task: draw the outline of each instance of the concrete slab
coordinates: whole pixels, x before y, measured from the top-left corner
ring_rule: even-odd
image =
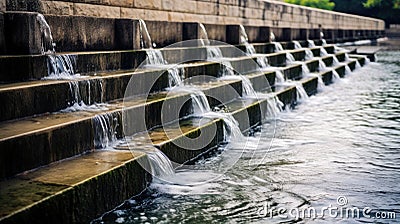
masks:
[[[66,223],[79,222],[88,222],[95,217],[116,206],[121,203],[127,198],[131,197],[141,192],[147,185],[149,177],[144,170],[138,163],[137,160],[143,158],[145,154],[133,153],[129,151],[99,151],[68,160],[62,161],[26,174],[23,174],[11,179],[0,182],[0,223],[23,223],[27,221],[31,223],[39,223],[50,222],[61,220]]]

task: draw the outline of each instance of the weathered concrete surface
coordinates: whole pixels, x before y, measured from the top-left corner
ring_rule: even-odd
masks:
[[[137,160],[144,159],[144,154],[133,154],[129,151],[102,151],[93,153],[69,160],[63,161],[35,171],[1,182],[0,183],[0,223],[89,223],[93,218],[98,216],[122,203],[126,199],[138,194],[146,188],[148,182],[152,179],[139,164]]]
[[[6,0],[0,0],[0,12],[2,12],[6,11]]]
[[[321,27],[325,29],[336,29],[375,30],[384,30],[384,25],[383,21],[374,19],[323,10],[315,9],[273,1],[264,0],[264,1],[251,0],[247,1],[198,1],[194,0],[180,1],[140,0],[134,1],[123,1],[113,0],[109,1],[97,0],[84,3],[80,0],[54,1],[36,0],[36,2],[40,2],[43,13],[48,14],[85,15],[98,17],[129,18],[141,18],[147,20],[157,20],[181,22],[198,22],[214,24],[250,24],[258,26],[305,29],[318,29]],[[36,7],[27,7],[27,4],[16,4],[17,0],[7,0],[7,8],[15,10],[31,10]]]
[[[4,13],[1,12],[1,9],[0,12],[0,54],[4,54],[6,50],[5,38],[4,31]]]
[[[41,53],[41,35],[39,23],[37,21],[37,13],[20,12],[16,12],[10,13],[6,12],[4,15],[4,31],[6,48],[7,52],[13,52],[13,54],[28,54],[32,55]]]
[[[140,49],[140,38],[138,34],[138,20],[126,19],[100,18],[81,16],[70,16],[46,15],[46,19],[51,29],[53,41],[56,45],[57,52],[82,51],[131,50],[136,49]],[[37,13],[23,12],[11,12],[4,13],[4,32],[7,50],[2,53],[11,54],[25,54],[29,55],[41,53],[41,33],[38,21],[36,19]]]
[[[382,47],[374,46],[360,46],[362,47],[357,47],[356,52],[359,55],[364,55],[368,57],[368,58],[371,62],[375,62],[375,55],[378,51],[382,49]]]
[[[6,10],[9,11],[29,11],[34,12],[41,11],[41,5],[40,0],[4,0],[6,3]]]

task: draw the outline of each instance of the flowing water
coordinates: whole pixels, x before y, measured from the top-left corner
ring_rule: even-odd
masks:
[[[273,42],[275,48],[275,52],[280,52],[284,50],[282,45],[280,44],[282,43],[277,42]]]
[[[255,91],[251,82],[246,76],[239,74],[235,74],[234,68],[228,59],[224,58],[221,49],[217,46],[206,46],[207,52],[207,60],[211,61],[215,61],[222,64],[221,69],[220,79],[222,80],[237,79],[241,80],[242,84],[243,94],[245,96],[256,96]],[[241,43],[246,45],[246,54],[249,55],[255,54],[254,47],[247,42],[248,38],[243,26],[241,26]],[[266,57],[265,60],[258,58],[257,61],[259,65],[260,65],[262,69],[268,67],[266,63]]]
[[[315,47],[315,44],[313,40],[307,40],[308,44],[308,47],[311,48]]]
[[[294,49],[301,49],[302,48],[301,44],[297,41],[293,41],[294,47]]]
[[[40,29],[41,33],[41,53],[44,54],[53,54],[55,51],[54,46],[56,45],[53,43],[53,39],[50,27],[47,22],[43,14],[38,14],[36,19],[39,24]]]
[[[237,146],[227,151],[231,154],[243,153],[236,165],[219,178],[200,185],[185,186],[163,183],[154,183],[141,196],[131,199],[118,209],[103,216],[101,221],[105,223],[199,223],[284,223],[306,222],[311,223],[363,223],[368,222],[391,223],[399,223],[400,219],[400,168],[399,164],[400,156],[400,64],[398,60],[400,52],[384,52],[379,55],[380,63],[370,63],[367,67],[357,70],[339,82],[326,87],[322,93],[316,95],[293,110],[280,113],[276,124],[265,123],[255,135],[263,137],[274,133],[274,142],[254,142],[257,153],[247,153],[246,149],[236,150]],[[370,217],[383,216],[383,212],[396,212],[397,220],[372,219],[366,216],[342,218],[337,214],[331,217],[324,207],[338,210],[358,208],[362,212],[365,207]],[[180,177],[193,180],[200,177],[214,177],[215,173],[208,173],[182,170]],[[225,158],[217,154],[201,163],[209,166],[218,166]],[[313,209],[317,212],[316,218],[302,217],[302,211],[309,211]]]
[[[122,114],[118,114],[106,113],[104,114],[100,114],[96,115],[93,119],[94,133],[94,145],[96,149],[103,149],[109,147],[110,147],[116,142],[117,138],[117,129],[119,125],[118,118]]]

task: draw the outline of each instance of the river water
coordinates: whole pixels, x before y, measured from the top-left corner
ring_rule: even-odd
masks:
[[[378,54],[378,63],[372,63],[354,72],[338,82],[324,88],[322,92],[303,102],[295,110],[282,112],[276,121],[267,123],[255,135],[267,136],[274,135],[273,141],[262,141],[258,143],[256,153],[244,153],[234,167],[218,178],[200,185],[182,186],[155,181],[141,196],[132,199],[116,210],[105,215],[95,222],[114,223],[253,223],[290,223],[295,222],[328,223],[336,222],[349,223],[400,223],[400,51],[383,51]],[[179,174],[188,178],[210,175],[210,180],[213,174],[182,170]],[[213,166],[222,159],[218,155],[203,161],[203,165]],[[232,154],[241,152],[230,149]]]

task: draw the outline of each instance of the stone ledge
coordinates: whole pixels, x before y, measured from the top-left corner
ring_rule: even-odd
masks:
[[[109,210],[117,206],[127,199],[142,192],[146,187],[151,178],[139,164],[137,159],[145,159],[144,154],[134,154],[129,151],[99,151],[51,165],[0,183],[0,223],[87,223]]]

